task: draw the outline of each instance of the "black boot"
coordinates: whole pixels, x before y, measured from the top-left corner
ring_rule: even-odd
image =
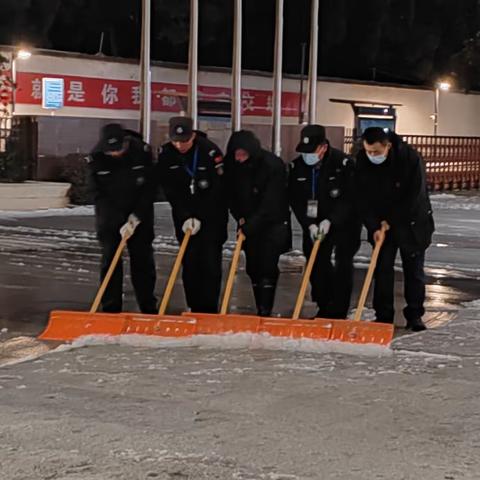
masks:
[[[427,328],[422,319],[421,318],[417,318],[415,319],[407,320],[407,324],[405,328],[410,329],[414,332],[418,332],[426,330]]]
[[[257,305],[257,315],[264,317],[268,317],[272,315],[271,314],[274,302],[276,287],[276,281],[265,279],[260,281],[256,288],[258,289],[258,301],[256,297]]]
[[[140,309],[141,313],[154,315],[158,314],[160,304],[156,301],[152,302],[148,304],[142,305],[141,304]]]
[[[377,318],[373,321],[376,323],[392,324],[394,323],[394,319],[387,319]]]
[[[324,308],[319,307],[315,316],[313,319],[317,318],[324,319],[328,319],[330,318],[328,310]]]
[[[252,283],[253,292],[254,294],[255,304],[258,310],[258,307],[261,301],[261,287],[260,289],[257,283]]]

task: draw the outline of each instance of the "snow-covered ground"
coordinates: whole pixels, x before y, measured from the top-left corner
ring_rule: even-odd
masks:
[[[434,195],[433,200],[437,229],[427,260],[429,277],[426,319],[432,328],[427,332],[396,337],[390,349],[282,340],[246,335],[227,338],[215,337],[170,341],[136,336],[80,339],[72,345],[46,346],[24,334],[37,332],[52,307],[85,308],[94,291],[98,261],[98,249],[92,227],[91,211],[72,215],[42,213],[31,216],[0,216],[0,365],[0,456],[0,478],[11,480],[57,479],[71,480],[147,479],[318,480],[399,480],[478,479],[480,470],[480,288],[478,282],[480,275],[480,196]],[[296,253],[284,256],[276,310],[284,314],[290,310],[303,259]],[[155,243],[159,272],[169,269],[176,248],[166,207],[157,205],[158,235]],[[238,278],[232,307],[249,310],[253,300],[243,271]],[[357,258],[357,265],[364,268],[371,249],[364,244]],[[171,307],[181,311],[184,299],[178,287]],[[401,278],[399,274],[396,297],[401,308]],[[356,275],[356,291],[364,275],[364,269]],[[296,229],[295,246],[298,250],[300,235]],[[127,290],[127,303],[133,300]]]

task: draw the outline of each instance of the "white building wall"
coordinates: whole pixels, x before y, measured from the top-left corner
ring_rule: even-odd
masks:
[[[385,104],[402,104],[397,107],[397,131],[402,134],[433,135],[433,130],[434,92],[431,90],[322,80],[318,82],[318,96],[317,113],[318,123],[326,125],[354,128],[354,115],[351,106],[347,104],[332,103],[329,99],[338,99]],[[94,58],[50,55],[41,53],[33,55],[28,61],[17,61],[17,71],[51,74],[58,74],[124,80],[138,80],[139,67],[133,63],[117,62]],[[476,94],[467,95],[457,92],[441,92],[439,115],[439,135],[458,136],[480,136],[480,95]],[[132,110],[112,110],[97,108],[85,108],[69,107],[52,114],[58,116],[129,119],[137,119],[139,114]],[[161,67],[152,67],[152,78],[153,82],[166,82],[186,84],[188,79],[186,70]],[[199,77],[200,85],[231,87],[231,78],[229,73],[201,71]],[[243,75],[243,88],[271,90],[273,82],[271,77],[250,75]],[[37,105],[17,104],[15,113],[25,115],[53,115]],[[299,80],[285,79],[283,85],[284,91],[299,93]],[[271,118],[250,116],[244,120],[249,124],[255,123],[264,124],[271,124]],[[172,114],[155,112],[152,119],[165,122]],[[298,120],[294,117],[284,118],[284,124],[295,124]]]

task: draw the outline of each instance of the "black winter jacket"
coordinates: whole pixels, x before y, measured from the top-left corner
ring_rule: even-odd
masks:
[[[289,225],[289,211],[287,193],[287,179],[286,166],[280,158],[262,148],[258,139],[249,131],[241,131],[233,134],[227,147],[226,168],[228,179],[229,204],[232,215],[238,221],[244,218],[245,224],[241,227],[247,237],[257,235],[276,225]],[[250,158],[243,163],[235,161],[234,155],[236,149],[243,149],[249,153]]]
[[[356,182],[358,203],[361,216],[371,238],[374,232],[380,228],[382,220],[386,220],[392,227],[389,235],[393,235],[395,240],[399,247],[412,252],[416,252],[424,250],[430,245],[434,228],[432,209],[426,184],[424,162],[419,154],[399,137],[392,133],[391,138],[392,146],[386,161],[380,165],[376,165],[370,162],[363,148],[357,155],[357,167]]]
[[[133,213],[144,223],[150,222],[153,226],[153,207],[154,193],[150,183],[153,171],[152,151],[149,145],[132,135],[126,137],[128,144],[127,150],[122,157],[114,158],[103,153],[95,150],[87,157],[89,182],[93,195],[95,207],[97,232],[102,232],[118,230],[126,221],[129,215]]]
[[[342,151],[329,147],[324,157],[320,163],[314,166],[306,165],[301,155],[291,162],[289,176],[289,197],[290,205],[297,219],[304,231],[308,231],[309,225],[318,224],[323,220],[328,219],[332,225],[332,231],[345,230],[359,225],[359,221],[355,206],[354,173],[355,162]],[[307,216],[307,207],[310,200],[317,200],[317,218]]]
[[[225,188],[223,154],[218,146],[203,136],[197,134],[192,148],[185,154],[181,154],[170,142],[164,145],[159,155],[156,175],[172,208],[172,215],[175,227],[177,238],[183,237],[182,229],[183,223],[188,219],[193,217],[199,219],[202,223],[201,232],[214,235],[223,242],[227,236],[228,208],[225,193]]]

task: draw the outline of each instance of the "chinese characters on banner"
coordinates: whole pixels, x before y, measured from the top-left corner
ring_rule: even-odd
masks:
[[[65,86],[65,107],[76,107],[125,110],[138,110],[141,101],[139,83],[134,81],[117,80],[59,75],[47,75],[53,78],[63,78]],[[187,94],[187,86],[182,84],[164,83],[152,83],[152,111],[177,113],[182,109],[182,105]],[[16,94],[17,104],[42,105],[42,79],[46,74],[19,72],[17,79],[18,88]],[[246,116],[264,116],[268,117],[272,115],[272,92],[264,90],[242,89],[242,113]],[[230,101],[230,88],[224,87],[199,86],[199,100],[216,101]],[[284,92],[282,96],[282,116],[298,117],[299,94],[291,92]]]

